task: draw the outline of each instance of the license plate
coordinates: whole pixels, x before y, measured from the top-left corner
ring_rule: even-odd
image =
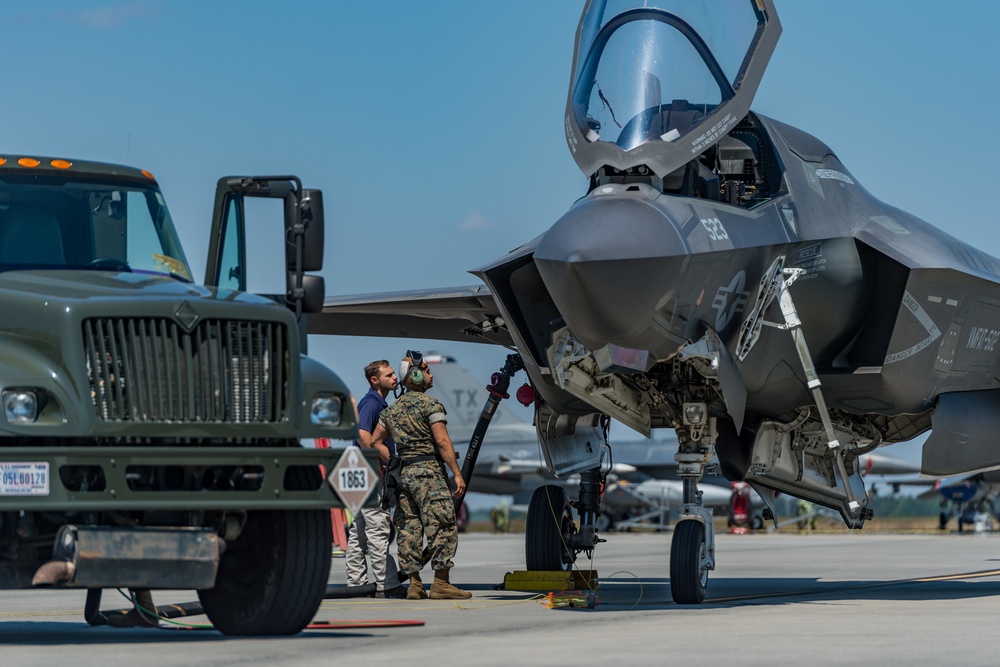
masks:
[[[49,462],[11,462],[9,463],[0,463],[0,496],[18,496],[22,495],[35,496],[49,496]]]

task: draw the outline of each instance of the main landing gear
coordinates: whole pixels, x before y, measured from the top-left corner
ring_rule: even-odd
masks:
[[[578,528],[573,518],[572,505],[564,488],[553,485],[544,485],[534,491],[528,509],[525,539],[526,567],[528,571],[567,571],[571,569],[578,555],[584,552],[588,559],[592,556],[594,547],[603,540],[598,538],[596,526],[601,513],[600,505],[601,499],[602,473],[599,468],[581,472],[579,501],[575,504],[580,516],[580,523]]]
[[[676,456],[683,485],[684,502],[679,509],[680,517],[674,528],[670,556],[670,581],[673,600],[679,604],[699,604],[705,599],[709,573],[715,566],[713,510],[703,506],[697,484],[714,455],[715,419],[711,418],[703,429],[693,429],[699,440],[689,440],[681,446]],[[543,485],[534,491],[528,509],[525,538],[525,557],[527,571],[569,571],[580,553],[585,553],[589,559],[596,545],[604,540],[597,537],[596,524],[600,517],[600,470],[581,473],[580,500],[575,504],[580,514],[579,528],[573,518],[573,506],[565,489],[554,485]]]

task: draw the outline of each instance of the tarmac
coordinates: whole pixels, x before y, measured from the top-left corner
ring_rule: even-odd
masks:
[[[381,627],[307,630],[292,638],[232,638],[212,630],[163,625],[163,629],[90,627],[83,621],[83,591],[0,591],[0,664],[7,666],[69,664],[74,666],[233,665],[524,665],[615,664],[756,665],[857,665],[888,661],[910,665],[986,665],[999,663],[993,624],[1000,605],[1000,533],[891,534],[863,531],[806,535],[786,532],[716,536],[716,562],[704,605],[677,606],[668,591],[670,533],[613,533],[580,568],[598,571],[597,607],[591,608],[548,608],[545,593],[497,590],[506,573],[523,569],[523,535],[462,534],[451,581],[474,592],[470,601],[414,601],[371,598],[323,601],[316,621],[395,623]],[[156,604],[198,600],[193,591],[156,592]],[[343,558],[333,558],[330,582],[345,583]],[[104,610],[126,606],[115,591],[105,591]],[[207,622],[202,616],[182,620],[195,626]]]

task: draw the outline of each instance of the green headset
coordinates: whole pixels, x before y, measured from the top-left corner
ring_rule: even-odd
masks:
[[[421,367],[423,363],[422,355],[419,351],[407,350],[404,359],[401,363],[399,375],[406,382],[412,384],[419,385],[423,383],[425,378],[424,373]],[[406,358],[411,359],[408,362]]]

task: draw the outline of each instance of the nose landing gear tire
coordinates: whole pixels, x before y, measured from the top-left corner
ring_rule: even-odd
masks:
[[[677,523],[674,530],[670,554],[670,579],[671,591],[674,602],[678,604],[701,604],[706,596],[709,571],[705,564],[707,550],[704,525],[700,521],[692,520],[685,520]]]

